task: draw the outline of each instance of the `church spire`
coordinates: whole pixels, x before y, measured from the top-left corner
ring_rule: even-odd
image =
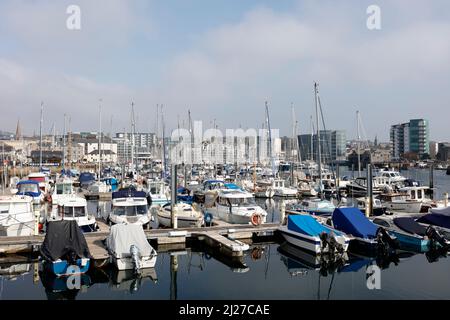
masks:
[[[20,124],[20,117],[17,122],[15,137],[16,140],[21,140],[22,136]]]

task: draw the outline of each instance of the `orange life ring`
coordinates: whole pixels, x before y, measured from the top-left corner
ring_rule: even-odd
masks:
[[[251,221],[252,225],[257,226],[261,224],[262,222],[262,216],[260,214],[254,213],[251,217]]]

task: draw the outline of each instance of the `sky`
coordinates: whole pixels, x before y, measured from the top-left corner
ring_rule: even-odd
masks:
[[[39,132],[40,103],[44,103],[44,133],[49,133],[54,125],[58,133],[63,131],[64,113],[69,118],[72,131],[96,131],[99,127],[99,104],[102,105],[102,127],[105,132],[130,130],[131,103],[134,103],[137,131],[156,131],[157,104],[163,104],[167,133],[179,124],[186,126],[189,109],[193,120],[202,120],[205,128],[215,122],[219,129],[234,128],[260,128],[265,118],[264,103],[268,101],[272,128],[279,128],[282,135],[291,135],[294,124],[290,105],[294,106],[299,133],[310,133],[310,117],[315,113],[313,83],[318,82],[326,129],[346,129],[348,139],[356,138],[356,110],[361,113],[362,138],[389,141],[389,126],[416,118],[429,119],[431,140],[450,141],[448,126],[450,113],[450,2],[446,0],[335,1],[253,0],[240,1],[236,0],[69,0],[1,0],[0,8],[0,130],[14,132],[19,118],[24,133]],[[81,30],[69,30],[66,26],[68,5],[78,5],[81,11]],[[367,29],[367,7],[374,4],[380,7],[381,30]]]

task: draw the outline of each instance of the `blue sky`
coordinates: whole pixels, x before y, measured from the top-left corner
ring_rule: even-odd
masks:
[[[188,107],[194,119],[204,121],[206,126],[215,118],[220,128],[259,127],[264,119],[264,100],[269,101],[273,126],[289,136],[291,129],[291,101],[294,105],[301,132],[309,132],[309,118],[313,111],[313,82],[318,80],[327,128],[347,130],[347,138],[356,136],[355,111],[361,111],[366,138],[388,140],[390,125],[414,118],[430,119],[432,140],[450,140],[448,124],[450,93],[450,2],[441,0],[429,1],[394,0],[390,1],[274,1],[174,0],[170,1],[74,0],[69,1],[31,0],[0,1],[0,129],[12,131],[19,116],[26,133],[37,131],[40,101],[45,103],[45,126],[48,130],[54,123],[61,132],[64,112],[70,116],[73,130],[96,130],[98,125],[98,99],[103,98],[104,127],[108,129],[113,115],[113,132],[129,128],[130,102],[135,101],[139,130],[146,131],[155,129],[156,104],[164,104],[168,128],[176,126],[177,118],[186,119]],[[71,31],[66,28],[66,9],[71,3],[81,7],[81,30]],[[376,3],[381,9],[381,30],[369,31],[366,26],[366,7]]]

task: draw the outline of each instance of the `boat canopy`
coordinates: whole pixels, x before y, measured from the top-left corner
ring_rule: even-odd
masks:
[[[333,224],[335,228],[343,232],[357,237],[366,238],[375,238],[377,233],[378,228],[375,224],[365,217],[363,213],[359,209],[352,207],[348,207],[346,208],[336,208],[333,213],[332,218]]]
[[[413,218],[409,217],[400,217],[398,218],[394,218],[393,220],[394,224],[402,230],[408,233],[412,234],[416,234],[421,236],[425,236],[426,232],[426,228],[415,221]]]
[[[118,191],[113,192],[112,195],[112,199],[123,198],[133,197],[140,198],[145,198],[147,197],[147,193],[143,191],[137,191],[135,187],[133,186],[129,186],[131,187],[123,188],[122,188]]]
[[[322,232],[330,233],[334,230],[329,229],[318,222],[312,217],[308,215],[289,215],[288,218],[288,225],[287,223],[288,230],[301,233],[306,235],[313,236],[319,236]],[[336,235],[340,235],[340,233],[335,232]]]
[[[416,220],[418,221],[416,222],[428,224],[441,227],[443,228],[450,229],[450,214],[445,214],[431,213],[423,216]]]
[[[76,221],[74,220],[63,220],[61,221],[51,221],[48,223],[46,236],[40,250],[43,257],[48,261],[55,261],[59,259],[64,260],[72,260],[72,254],[75,254],[79,258],[92,258],[84,236]]]
[[[439,214],[444,215],[450,216],[450,207],[447,207],[443,208],[433,208],[431,209],[431,213]]]
[[[137,247],[139,251],[141,257],[150,256],[152,252],[152,248],[148,241],[141,225],[127,224],[116,224],[111,227],[110,233],[107,239],[106,243],[109,250],[116,258],[121,258],[131,257],[130,248],[133,245]]]
[[[19,189],[18,194],[22,194],[27,195],[33,197],[39,197],[41,193],[41,191],[39,188],[39,182],[32,180],[22,180],[17,183],[17,188]],[[33,185],[36,187],[31,189],[26,187],[25,188],[21,187],[22,185],[26,186],[27,185]]]
[[[240,187],[233,183],[225,183],[225,187],[228,189],[233,190],[243,190]]]
[[[95,181],[95,178],[93,174],[89,172],[82,172],[79,177],[79,179],[80,183],[84,183],[88,182]]]

